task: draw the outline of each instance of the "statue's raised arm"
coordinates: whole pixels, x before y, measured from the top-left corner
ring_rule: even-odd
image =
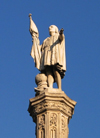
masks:
[[[66,69],[66,65],[65,48],[65,37],[63,32],[64,30],[63,28],[59,31],[57,26],[53,25],[52,24],[49,28],[49,34],[50,36],[46,38],[43,42],[41,46],[40,47],[39,37],[39,33],[37,28],[35,24],[32,19],[31,14],[29,14],[30,20],[30,28],[29,30],[31,34],[33,43],[31,51],[31,55],[34,60],[36,68],[42,72],[37,76],[39,76],[37,80],[38,84],[38,88],[43,87],[53,88],[53,83],[56,82],[59,90],[60,89],[61,91],[61,80],[65,75]],[[44,82],[44,78],[46,78],[45,80]]]
[[[29,30],[32,37],[32,43],[33,43],[30,55],[31,55],[34,60],[36,68],[40,70],[40,64],[41,54],[40,47],[39,34],[38,30],[34,22],[33,21],[31,15],[33,14],[29,14],[30,21],[30,25]]]

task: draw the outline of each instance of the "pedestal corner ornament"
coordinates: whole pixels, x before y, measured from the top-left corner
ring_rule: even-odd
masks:
[[[63,28],[59,31],[57,26],[53,25],[52,24],[49,28],[49,32],[50,36],[45,39],[42,44],[41,46],[40,44],[39,37],[39,33],[37,28],[35,24],[32,19],[31,14],[29,14],[30,22],[30,28],[29,30],[31,34],[32,38],[32,43],[31,55],[34,60],[35,64],[35,67],[41,72],[37,75],[36,76],[35,81],[37,85],[38,86],[34,89],[36,93],[35,97],[30,99],[29,102],[28,112],[29,112],[31,117],[33,118],[33,122],[37,123],[36,124],[36,138],[68,138],[69,131],[68,126],[69,122],[72,117],[74,113],[74,108],[76,104],[76,102],[68,97],[62,90],[61,85],[61,79],[65,76],[66,68],[65,47],[65,41],[64,30]],[[58,87],[57,89],[53,88],[53,83],[56,82]]]

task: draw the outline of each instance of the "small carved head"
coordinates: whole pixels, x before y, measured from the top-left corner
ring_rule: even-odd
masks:
[[[55,33],[58,33],[58,27],[54,25],[51,25],[49,28],[49,34],[51,35],[55,35]]]

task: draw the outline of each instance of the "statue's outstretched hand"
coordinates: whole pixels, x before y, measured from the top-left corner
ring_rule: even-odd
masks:
[[[62,35],[64,31],[63,27],[59,32],[60,35]]]

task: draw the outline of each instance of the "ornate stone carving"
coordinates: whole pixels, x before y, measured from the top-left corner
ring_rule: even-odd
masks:
[[[57,115],[58,114],[52,113],[50,117],[50,126],[57,126]]]
[[[62,138],[68,138],[69,131],[68,126],[68,120],[63,114],[61,117],[61,130]]]
[[[51,138],[56,138],[57,136],[56,132],[57,134],[57,114],[55,113],[51,113],[50,116],[50,132]]]
[[[35,67],[41,72],[36,76],[35,80],[37,85],[37,88],[35,88],[36,96],[35,94],[36,97],[30,99],[30,102],[28,110],[33,119],[33,120],[36,124],[36,138],[68,138],[68,125],[69,121],[72,117],[74,109],[76,102],[71,99],[62,91],[61,84],[61,79],[65,76],[66,68],[65,46],[65,37],[63,32],[64,32],[63,28],[59,31],[57,26],[53,25],[52,24],[49,28],[49,32],[50,36],[45,39],[41,45],[40,46],[39,34],[38,29],[32,19],[31,14],[29,14],[30,22],[30,28],[29,30],[31,34],[32,38],[32,47],[30,55],[31,55],[34,60],[35,64]],[[56,82],[58,87],[58,89],[53,89],[53,83]]]
[[[64,103],[60,102],[54,102],[50,101],[48,102],[44,102],[40,103],[37,107],[37,104],[34,108],[35,113],[36,112],[40,112],[42,110],[46,108],[52,108],[52,109],[56,108],[64,111],[69,114],[73,113],[72,112],[71,110],[73,110]]]
[[[67,123],[66,125],[66,120],[64,116],[62,116],[61,120],[61,124],[62,134],[65,135],[66,127]]]
[[[61,127],[64,129],[65,128],[67,124],[66,125],[66,120],[64,116],[62,116],[61,121]]]
[[[69,98],[69,97],[62,93],[59,92],[55,93],[57,92],[51,94],[50,92],[45,92],[44,90],[44,92],[34,98],[31,98],[28,110],[30,114],[31,117],[32,115],[33,121],[37,124],[36,131],[36,138],[68,138],[69,131],[68,126],[69,121],[72,117],[74,108],[76,104],[77,103]]]
[[[43,114],[39,116],[38,125],[37,123],[38,127],[39,138],[45,138],[45,115]]]
[[[45,121],[45,115],[44,114],[40,116],[39,117],[39,127],[37,128],[41,129],[44,129]]]

